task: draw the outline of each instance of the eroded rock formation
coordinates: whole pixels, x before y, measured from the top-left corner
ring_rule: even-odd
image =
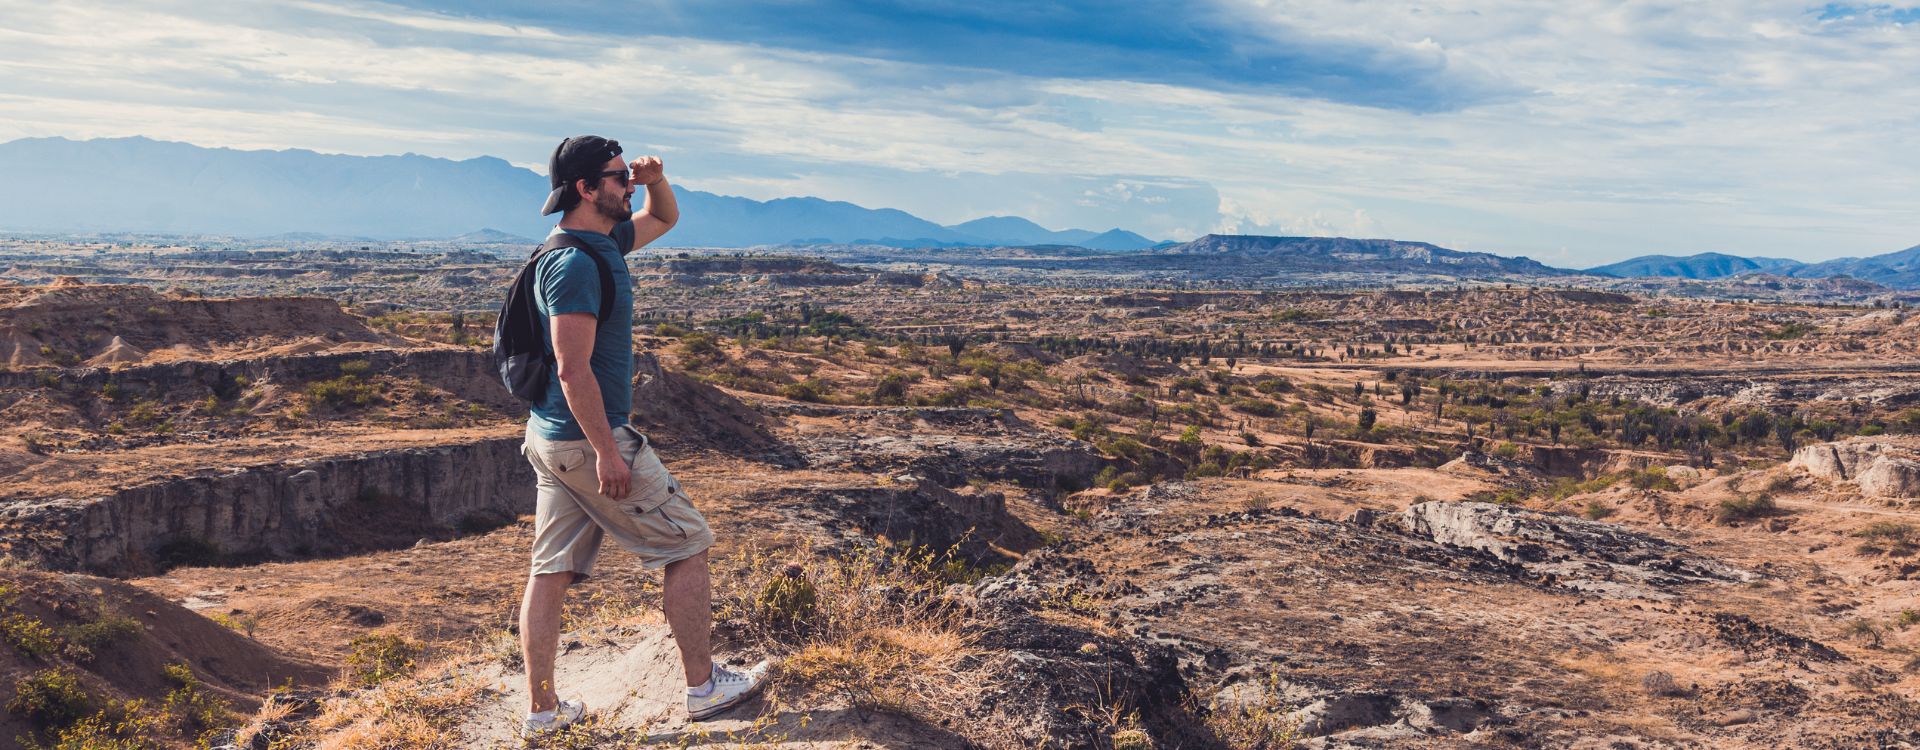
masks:
[[[1910,439],[1878,437],[1852,439],[1801,447],[1788,465],[1803,469],[1813,476],[1835,482],[1852,483],[1867,497],[1891,499],[1920,499],[1920,444]]]

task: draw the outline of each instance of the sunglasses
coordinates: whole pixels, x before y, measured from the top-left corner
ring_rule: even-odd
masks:
[[[615,177],[622,187],[628,186],[631,176],[627,170],[610,170],[598,173],[595,177],[595,181],[609,177]]]

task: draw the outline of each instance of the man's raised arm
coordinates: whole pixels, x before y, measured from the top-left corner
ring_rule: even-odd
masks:
[[[635,231],[633,249],[637,250],[662,236],[678,222],[679,214],[675,195],[664,175],[664,164],[658,157],[645,156],[631,162],[633,184],[645,187],[646,195],[642,207],[631,216]]]

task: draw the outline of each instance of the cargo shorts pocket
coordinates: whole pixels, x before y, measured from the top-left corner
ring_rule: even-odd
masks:
[[[620,504],[627,513],[638,516],[651,512],[668,502],[678,490],[678,484],[660,461],[650,445],[642,442],[629,462],[631,483],[628,497],[623,499]]]
[[[555,451],[544,456],[548,464],[556,474],[566,474],[578,470],[586,463],[587,452],[583,449],[577,448],[569,448]]]
[[[642,523],[652,528],[659,534],[670,539],[687,540],[707,532],[706,521],[693,506],[690,500],[679,487],[678,482],[674,480],[671,490],[665,494],[665,501],[651,509],[642,519]]]

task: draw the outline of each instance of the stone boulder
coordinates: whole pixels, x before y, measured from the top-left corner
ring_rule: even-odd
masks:
[[[1855,481],[1863,493],[1871,497],[1894,498],[1920,498],[1920,462],[1909,458],[1884,457],[1870,465],[1858,475]]]
[[[1804,470],[1812,476],[1834,482],[1854,483],[1866,496],[1895,499],[1920,498],[1920,442],[1910,438],[1874,437],[1850,439],[1801,447],[1788,464]]]
[[[1446,546],[1479,551],[1501,561],[1521,567],[1553,585],[1608,597],[1663,599],[1673,598],[1665,589],[1696,583],[1752,580],[1752,574],[1720,562],[1695,555],[1678,544],[1602,522],[1541,513],[1517,507],[1477,502],[1429,502],[1413,505],[1400,514],[1400,525],[1409,533]]]
[[[975,479],[1004,480],[1043,489],[1066,484],[1084,484],[1106,464],[1091,444],[1039,433],[1023,435],[981,436],[936,434],[819,436],[800,446],[809,464],[816,467],[842,467],[869,472],[904,471],[928,477],[947,485],[956,485]]]

